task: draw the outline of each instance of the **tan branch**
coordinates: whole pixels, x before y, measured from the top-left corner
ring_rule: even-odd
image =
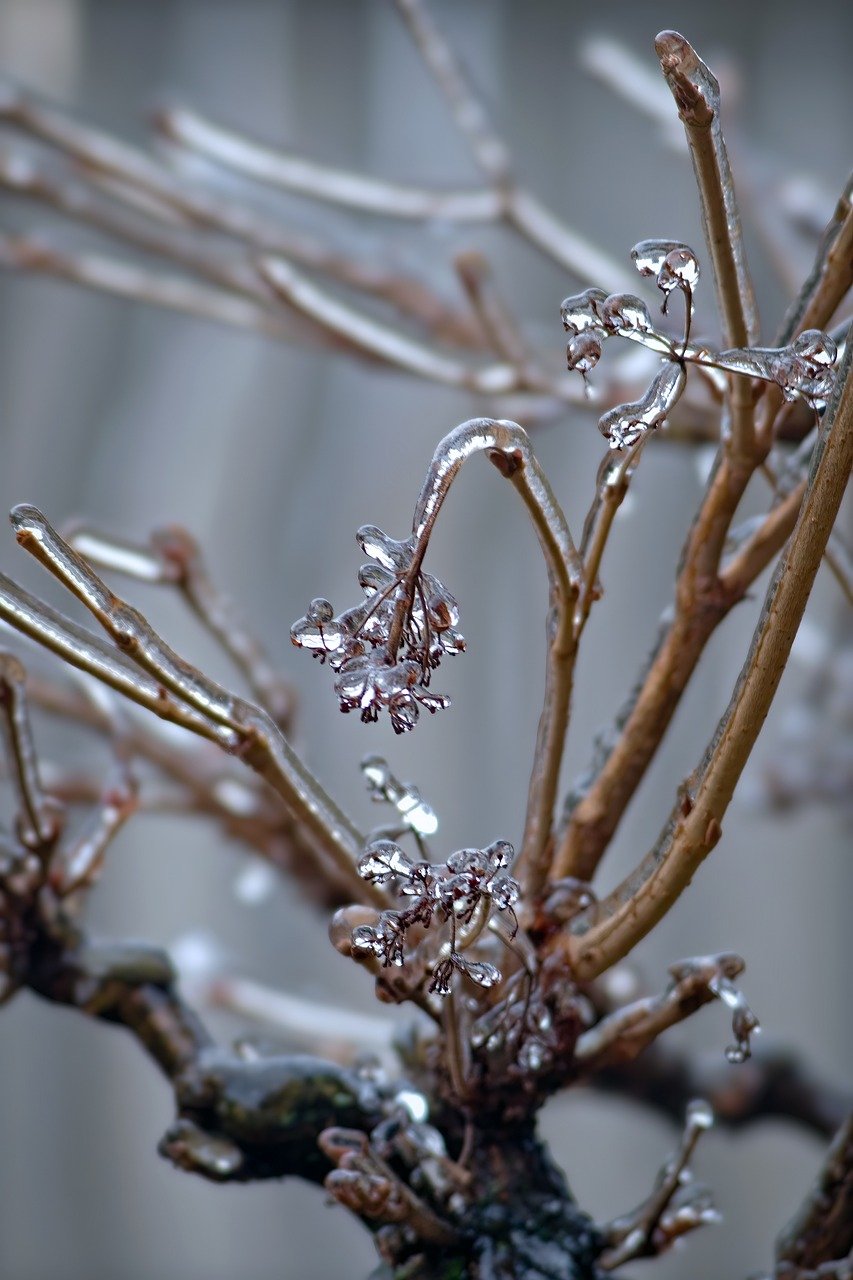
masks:
[[[758,336],[758,320],[753,289],[745,255],[732,175],[720,121],[720,90],[716,78],[684,37],[673,30],[659,33],[655,45],[666,80],[672,92],[685,129],[699,191],[706,242],[713,266],[719,309],[722,317],[725,346],[748,347]],[[754,448],[754,405],[752,388],[748,379],[732,377],[729,386],[731,410],[731,448],[736,458],[751,458]]]
[[[335,804],[301,762],[269,714],[218,685],[170,649],[142,615],[113,594],[82,557],[61,538],[34,506],[15,507],[12,518],[18,540],[89,609],[122,653],[121,673],[131,666],[131,680],[116,680],[115,651],[109,651],[109,670],[91,661],[88,653],[76,654],[72,661],[152,709],[165,700],[169,708],[167,716],[194,728],[201,720],[205,735],[228,745],[278,793],[290,811],[323,846],[350,883],[355,900],[384,901],[384,897],[360,878],[355,867],[364,842],[361,834]],[[44,643],[44,634],[37,629],[28,632]],[[27,630],[13,613],[9,620]]]
[[[677,805],[658,842],[643,862],[608,897],[571,920],[564,943],[571,966],[580,979],[590,980],[628,953],[673,905],[720,837],[724,816],[738,780],[755,743],[778,686],[847,485],[853,459],[853,347],[846,354],[838,388],[826,416],[807,489],[793,535],[770,586],[747,659],[726,712],[683,800]]]

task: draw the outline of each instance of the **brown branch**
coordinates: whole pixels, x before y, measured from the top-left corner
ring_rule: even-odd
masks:
[[[757,1048],[747,1062],[731,1065],[718,1056],[698,1058],[657,1043],[631,1061],[610,1063],[588,1080],[593,1088],[617,1093],[652,1108],[679,1124],[688,1101],[700,1096],[709,1102],[720,1125],[737,1129],[768,1118],[787,1119],[825,1137],[832,1137],[853,1104],[852,1094],[819,1077],[792,1053],[778,1048]]]
[[[231,602],[214,586],[197,543],[186,529],[176,525],[153,531],[148,547],[106,535],[81,524],[68,531],[68,542],[91,563],[140,580],[175,586],[192,611],[245,677],[253,694],[285,731],[294,711],[295,694],[273,667],[259,640],[246,629]]]
[[[637,869],[601,902],[579,914],[569,923],[564,949],[576,975],[589,980],[623,957],[669,910],[721,836],[724,815],[775,694],[808,599],[830,533],[842,501],[853,462],[853,344],[840,371],[838,388],[827,411],[807,490],[791,540],[769,588],[750,651],[727,710],[683,801],[677,804],[656,846]]]
[[[384,896],[360,878],[355,866],[364,844],[363,837],[306,769],[268,713],[231,693],[198,671],[169,648],[141,614],[114,595],[79,554],[60,537],[35,507],[17,507],[12,515],[18,541],[83,602],[115,642],[124,661],[116,665],[116,651],[107,648],[108,661],[92,663],[90,634],[84,631],[90,647],[56,646],[55,638],[15,609],[8,610],[8,620],[38,640],[58,650],[72,662],[116,687],[132,699],[154,709],[165,702],[169,711],[161,713],[193,729],[201,721],[204,735],[225,743],[276,790],[290,811],[322,845],[350,883],[355,900],[384,903]],[[118,679],[130,665],[131,679]]]
[[[558,835],[552,877],[590,880],[659,746],[711,634],[740,597],[725,593],[718,583],[718,568],[729,526],[752,473],[752,466],[724,454],[719,459],[683,550],[673,617],[664,624],[646,671],[617,718],[620,732],[591,779],[570,795]]]
[[[116,200],[164,225],[161,232],[141,221],[130,225],[121,212],[98,200],[85,184],[72,183],[13,151],[1,166],[5,180],[12,188],[51,202],[73,217],[96,223],[103,218],[105,231],[130,239],[163,237],[172,257],[176,248],[167,234],[169,226],[194,233],[192,255],[198,253],[197,264],[216,262],[196,246],[203,232],[219,233],[236,239],[253,250],[284,255],[306,268],[319,271],[349,287],[385,301],[424,324],[432,333],[464,345],[477,345],[473,328],[423,281],[341,253],[313,237],[294,231],[242,204],[227,199],[219,192],[212,194],[175,174],[144,152],[68,117],[64,112],[0,80],[0,120],[56,148],[77,163],[79,170]]]
[[[799,333],[808,328],[827,328],[835,312],[853,284],[853,178],[851,178],[839,199],[833,217],[824,232],[814,265],[799,295],[786,316],[778,336],[779,345],[786,345]]]
[[[720,94],[717,80],[684,37],[673,30],[659,33],[655,45],[666,80],[674,96],[686,134],[700,196],[704,232],[713,267],[719,308],[722,317],[725,346],[746,348],[758,335],[758,320],[753,289],[745,255],[732,175],[720,122]],[[753,388],[746,378],[731,377],[729,384],[731,415],[730,448],[735,458],[750,459],[755,449]]]
[[[780,1235],[776,1248],[777,1275],[781,1278],[847,1258],[853,1249],[853,1112],[851,1110],[831,1145],[817,1179],[797,1213]]]

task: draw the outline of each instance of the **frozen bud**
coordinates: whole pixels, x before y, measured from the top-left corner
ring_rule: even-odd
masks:
[[[361,765],[368,787],[374,799],[381,800],[387,799],[387,789],[392,780],[392,774],[386,761],[378,755],[369,755],[362,760]]]
[[[517,881],[509,876],[500,876],[493,881],[490,887],[490,896],[495,906],[500,910],[506,910],[514,907],[520,898],[520,887]]]
[[[631,258],[640,274],[646,277],[655,277],[659,288],[664,290],[686,285],[692,288],[699,279],[698,261],[694,252],[683,242],[661,239],[647,239],[635,244],[630,253]]]
[[[709,1103],[703,1099],[694,1099],[687,1105],[686,1122],[688,1128],[703,1130],[710,1129],[714,1123],[714,1112]]]
[[[573,336],[568,343],[566,350],[568,371],[578,371],[584,378],[597,365],[602,353],[601,340],[589,331]]]
[[[434,630],[442,632],[457,625],[459,620],[459,612],[457,603],[448,591],[432,592],[427,602],[428,617],[430,625]]]
[[[335,912],[329,925],[329,936],[333,946],[341,955],[352,956],[357,949],[353,942],[353,935],[356,929],[367,927],[373,928],[379,920],[379,913],[370,907],[358,905],[350,905],[340,908]],[[361,949],[361,955],[365,954],[365,950]]]
[[[500,970],[492,964],[479,961],[470,961],[461,956],[459,966],[462,970],[474,983],[483,988],[490,988],[498,984],[502,977]]]
[[[603,289],[589,288],[581,293],[566,298],[561,305],[561,316],[564,327],[567,331],[576,334],[592,329],[598,330],[602,336],[606,336],[601,316],[600,308],[607,298]]]
[[[622,449],[634,445],[649,431],[660,427],[683,392],[686,376],[683,367],[674,361],[666,361],[652,382],[645,396],[639,401],[618,405],[604,414],[599,421],[599,429],[609,440],[611,449]]]
[[[665,257],[657,274],[657,284],[662,291],[667,292],[679,287],[688,291],[693,290],[698,282],[700,271],[697,257],[689,247],[683,245],[672,249]]]
[[[525,1072],[535,1072],[540,1070],[550,1058],[550,1054],[541,1041],[532,1037],[526,1040],[519,1050],[517,1060],[518,1066]]]
[[[291,641],[297,647],[304,648],[323,661],[326,655],[338,652],[344,643],[343,630],[333,619],[333,608],[329,601],[322,598],[316,598],[311,602],[305,616],[291,626]]]
[[[358,866],[359,876],[372,883],[381,884],[396,876],[406,877],[412,870],[412,862],[398,845],[388,840],[379,840],[372,843],[359,861]]]
[[[391,538],[376,526],[366,525],[357,530],[356,538],[364,553],[374,560],[385,569],[400,572],[406,569],[410,563],[413,551],[413,540],[399,541]]]
[[[817,329],[808,329],[799,334],[793,341],[792,348],[800,358],[810,366],[810,372],[816,372],[819,367],[833,366],[837,357],[837,347],[835,342],[829,334]]]
[[[358,572],[358,581],[367,596],[372,597],[378,591],[384,590],[391,586],[396,580],[396,576],[389,570],[378,564],[370,562],[361,566]]]
[[[504,868],[510,865],[514,856],[514,848],[510,842],[503,840],[496,840],[483,850],[490,868]]]
[[[334,614],[333,605],[325,598],[317,597],[312,600],[307,611],[306,616],[309,621],[319,624],[328,623],[332,621]]]
[[[603,322],[609,331],[622,336],[630,336],[636,332],[653,332],[653,327],[647,306],[639,297],[625,293],[611,294],[602,306],[601,310]]]
[[[419,708],[415,699],[410,693],[404,693],[395,696],[389,704],[389,710],[392,728],[396,734],[401,734],[411,731],[417,724],[419,717]],[[444,700],[441,705],[447,705],[447,700]],[[430,707],[433,712],[438,707]]]
[[[463,848],[450,854],[446,860],[447,869],[455,875],[463,874],[473,870],[481,874],[485,874],[486,866],[482,850],[471,848]]]

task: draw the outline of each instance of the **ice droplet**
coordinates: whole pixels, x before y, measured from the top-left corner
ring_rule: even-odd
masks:
[[[541,1042],[534,1038],[528,1038],[520,1048],[517,1059],[519,1066],[525,1071],[535,1072],[541,1069],[546,1060],[547,1052]]]
[[[360,876],[372,883],[381,884],[396,876],[408,876],[412,869],[412,862],[399,846],[388,840],[377,840],[370,845],[358,862],[358,871]]]
[[[357,541],[366,555],[387,570],[404,571],[411,561],[413,546],[412,540],[400,541],[393,539],[376,526],[366,525],[359,528],[356,534]]]
[[[469,978],[482,988],[490,988],[498,984],[502,978],[501,971],[494,965],[486,962],[461,960],[461,965]]]
[[[438,818],[434,811],[422,798],[417,788],[410,784],[398,781],[383,758],[376,754],[364,758],[361,766],[374,800],[387,802],[395,807],[408,827],[422,836],[433,835],[438,829]]]
[[[665,293],[677,287],[693,289],[699,278],[699,261],[691,248],[683,242],[661,239],[647,239],[637,243],[631,250],[630,256],[640,274],[645,277],[654,276],[658,287]]]
[[[429,1118],[429,1103],[424,1095],[411,1089],[401,1089],[395,1095],[394,1100],[405,1109],[413,1121],[417,1123],[423,1123]]]
[[[703,1099],[694,1099],[687,1106],[687,1122],[690,1127],[706,1130],[712,1127],[714,1123],[714,1113],[709,1103]]]
[[[603,322],[609,331],[618,335],[629,337],[639,332],[653,332],[653,327],[648,307],[639,297],[627,293],[611,294],[602,305],[601,311]]]
[[[591,329],[599,331],[603,337],[607,337],[600,310],[607,297],[605,291],[599,288],[589,288],[579,294],[568,297],[561,303],[561,316],[564,327],[567,331],[578,334]]]
[[[579,372],[586,380],[586,375],[597,365],[602,353],[601,340],[591,332],[584,332],[571,337],[566,349],[568,370]]]

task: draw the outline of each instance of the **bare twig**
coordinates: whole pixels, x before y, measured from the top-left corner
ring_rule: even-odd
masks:
[[[306,1048],[315,1052],[321,1047],[323,1052],[337,1061],[352,1062],[367,1052],[379,1052],[388,1064],[394,1060],[392,1044],[395,1024],[389,1019],[324,1005],[273,989],[251,980],[224,977],[215,979],[203,990],[204,998],[215,1007],[222,1008],[259,1022],[294,1039]]]
[[[10,765],[10,776],[18,801],[19,835],[25,846],[37,849],[49,844],[58,835],[57,817],[42,789],[39,773],[38,759],[33,742],[29,719],[25,686],[26,676],[23,666],[15,656],[0,649],[0,718],[7,742],[7,755]]]
[[[294,709],[294,695],[283,679],[273,668],[259,640],[245,629],[232,604],[215,586],[210,578],[198,545],[186,528],[171,526],[152,532],[149,546],[142,546],[104,534],[82,525],[76,525],[67,535],[68,542],[90,563],[143,581],[173,585],[179,590],[194,613],[245,676],[254,695],[285,731]]]
[[[776,1250],[776,1264],[781,1274],[782,1263],[797,1269],[794,1273],[846,1258],[853,1248],[853,1111],[843,1123],[830,1147],[817,1179],[797,1213],[778,1238]]]
[[[580,401],[581,393],[565,379],[547,380],[528,388],[521,377],[523,371],[506,363],[480,367],[471,367],[369,317],[321,288],[280,258],[260,258],[258,264],[261,274],[277,294],[296,311],[324,329],[328,334],[368,357],[428,379],[492,396],[525,389],[559,394],[563,399]]]
[[[609,450],[600,464],[596,480],[596,494],[585,521],[581,544],[581,553],[584,559],[584,580],[575,619],[575,629],[578,639],[583,632],[593,602],[599,593],[598,576],[604,552],[616,514],[627,494],[631,479],[649,435],[643,435],[633,447],[615,455]]]
[[[74,160],[83,174],[118,200],[166,227],[193,231],[193,248],[180,251],[203,262],[206,254],[196,246],[202,232],[221,233],[259,251],[284,255],[308,269],[318,270],[345,285],[381,299],[423,323],[436,334],[470,346],[474,337],[471,326],[420,280],[337,251],[313,237],[293,231],[218,192],[212,194],[174,174],[144,152],[68,117],[62,110],[36,100],[33,95],[0,80],[0,119],[47,143]],[[142,234],[150,247],[159,234],[173,257],[176,247],[165,232],[140,221],[130,225],[119,211],[97,199],[86,186],[46,172],[29,158],[11,153],[2,166],[3,180],[12,188],[51,202],[72,216],[97,223],[103,219],[105,230],[137,241]]]
[[[193,728],[201,721],[206,735],[234,749],[277,791],[293,814],[311,831],[350,881],[356,900],[384,901],[384,897],[360,878],[355,867],[364,839],[305,768],[267,712],[225,690],[175,654],[137,611],[113,595],[82,557],[64,542],[35,507],[17,507],[12,516],[18,540],[84,603],[131,662],[116,665],[114,652],[110,650],[106,672],[102,661],[91,662],[85,647],[82,654],[77,650],[72,661],[153,710],[165,700],[169,705],[168,717]],[[44,644],[44,630],[21,625],[18,615],[10,610],[7,619]]]
[[[494,186],[498,214],[528,241],[561,267],[585,282],[617,291],[624,283],[624,271],[607,255],[561,222],[530,193],[519,186],[513,177],[508,149],[492,126],[488,116],[455,54],[430,16],[422,0],[397,0],[397,6],[429,71],[449,105],[457,126],[470,147],[475,162]]]
[[[853,1105],[853,1095],[817,1076],[794,1053],[777,1048],[758,1047],[748,1061],[734,1065],[721,1061],[719,1056],[697,1058],[657,1042],[634,1059],[605,1066],[588,1081],[594,1088],[617,1092],[649,1106],[678,1123],[690,1098],[701,1097],[709,1101],[720,1124],[737,1129],[767,1118],[785,1118],[827,1138],[832,1137]]]
[[[183,277],[150,270],[124,260],[94,253],[64,251],[27,236],[0,236],[0,266],[51,276],[126,299],[179,311],[208,320],[257,333],[277,340],[296,341],[319,338],[321,345],[329,346],[329,336],[315,327],[313,336],[302,319],[261,305],[246,297]]]
[[[713,267],[725,342],[730,347],[744,347],[755,341],[758,333],[758,321],[753,290],[746,261],[732,175],[721,127],[719,83],[682,34],[664,30],[655,41],[665,78],[674,96],[687,137],[700,196],[705,236]],[[731,422],[731,447],[737,457],[751,458],[754,447],[753,392],[747,379],[731,378],[730,382]]]
[[[170,140],[250,178],[292,193],[360,212],[415,220],[444,219],[451,221],[487,221],[495,217],[500,205],[496,194],[488,189],[445,191],[399,184],[325,166],[306,158],[266,147],[212,122],[192,110],[176,107],[159,111],[153,121],[157,130]]]
[[[569,922],[568,954],[574,970],[582,978],[593,978],[628,952],[671,907],[721,836],[723,817],[776,692],[847,484],[853,460],[853,348],[847,352],[834,398],[827,410],[807,489],[792,538],[769,588],[750,652],[729,706],[683,801],[676,807],[659,840],[644,862],[605,899]]]

